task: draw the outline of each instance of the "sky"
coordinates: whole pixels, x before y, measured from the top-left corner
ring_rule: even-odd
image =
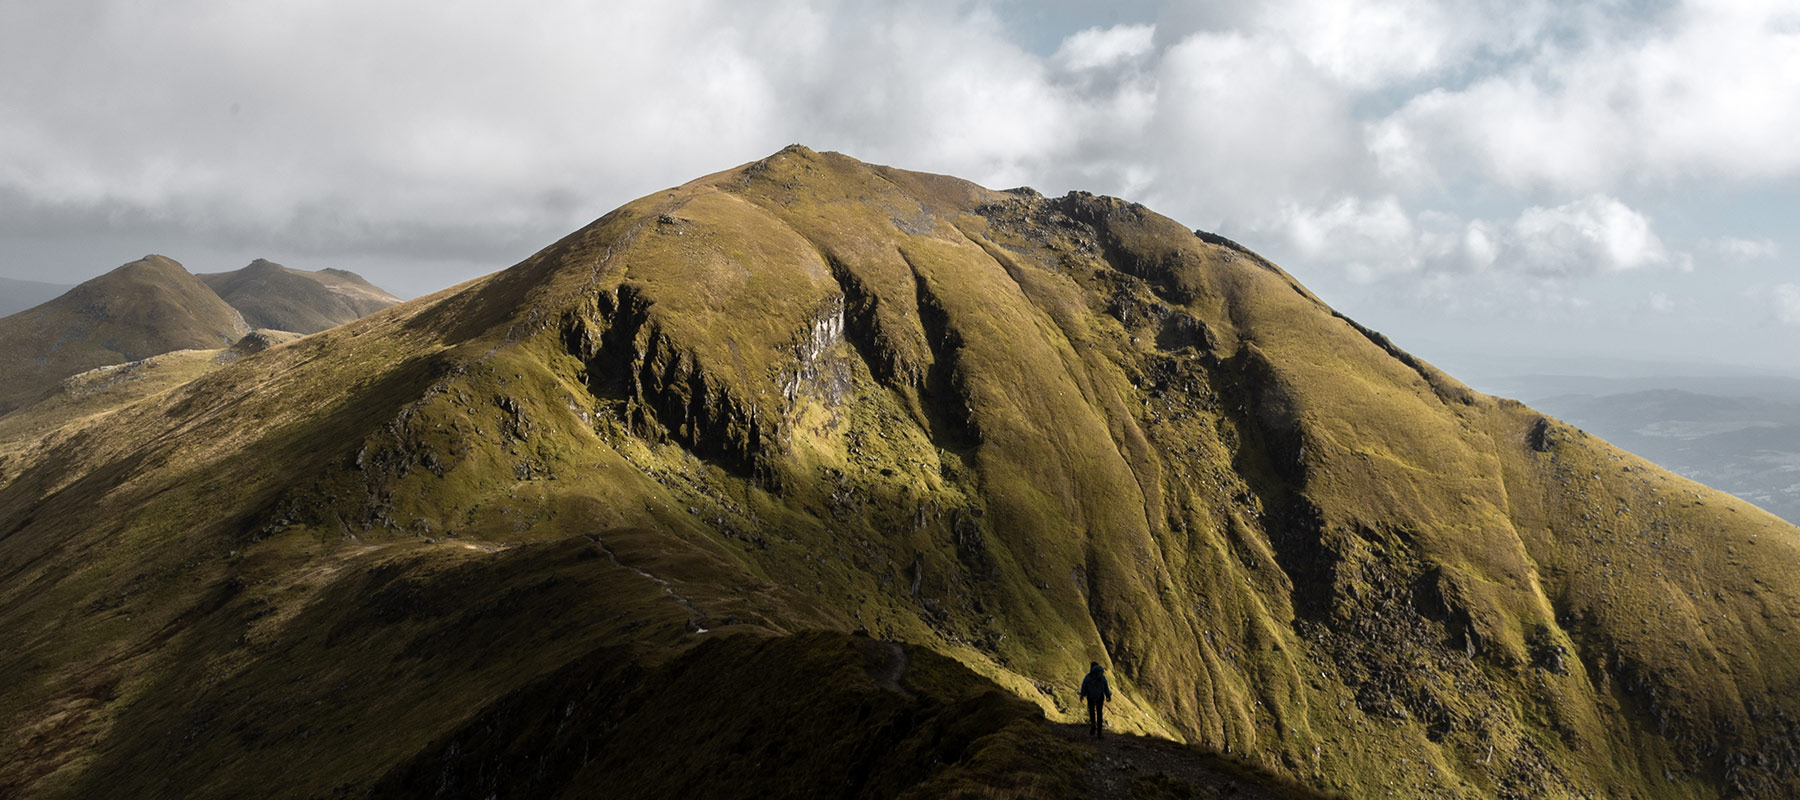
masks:
[[[236,269],[261,256],[299,269],[348,268],[407,298],[504,268],[632,198],[762,157],[792,142],[904,168],[952,174],[995,188],[1029,185],[1051,196],[1075,189],[1127,197],[1191,226],[1224,234],[1275,260],[1335,307],[1453,372],[1632,369],[1800,372],[1800,0],[1542,2],[1538,0],[1228,0],[1216,2],[709,0],[659,2],[328,0],[262,3],[215,0],[0,0],[0,276],[73,284],[155,251],[200,273]]]

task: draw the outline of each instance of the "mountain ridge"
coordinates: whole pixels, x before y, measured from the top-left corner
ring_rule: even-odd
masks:
[[[94,368],[137,361],[168,352],[226,348],[254,329],[292,330],[297,333],[317,332],[399,302],[353,273],[340,270],[299,271],[259,259],[241,271],[194,276],[175,260],[152,254],[81,284],[40,305],[0,320],[0,347],[12,355],[0,360],[0,372],[9,378],[0,392],[0,415],[29,404],[67,378]]]
[[[716,632],[859,631],[942,654],[1056,719],[1077,713],[1069,685],[1093,659],[1113,668],[1119,729],[1205,744],[1317,787],[1361,794],[1393,788],[1428,797],[1779,795],[1796,784],[1794,666],[1779,656],[1793,628],[1794,529],[1749,505],[1675,477],[1516,403],[1482,396],[1334,312],[1277,267],[1126,202],[1076,193],[1054,200],[794,148],[630,203],[502,272],[243,359],[132,407],[0,452],[0,622],[29,633],[0,665],[30,679],[0,692],[17,758],[0,762],[0,780],[51,797],[105,784],[210,795],[278,773],[295,795],[361,790],[472,722],[496,699],[591,652],[614,669],[651,670]],[[290,720],[308,735],[241,737],[261,718]],[[217,680],[199,685],[173,676],[189,663],[208,663]],[[384,699],[351,680],[363,672],[393,676]],[[449,630],[485,630],[462,651]],[[606,594],[568,594],[568,585],[613,585]]]
[[[0,319],[0,372],[9,378],[0,390],[0,414],[13,410],[69,375],[109,364],[127,362],[174,350],[226,347],[250,330],[241,315],[172,259],[151,254],[84,283],[57,298],[26,311]]]
[[[260,258],[238,271],[195,275],[241,313],[252,327],[291,331],[306,334],[329,328],[396,304],[399,300],[353,273],[334,269],[311,271],[295,270]]]

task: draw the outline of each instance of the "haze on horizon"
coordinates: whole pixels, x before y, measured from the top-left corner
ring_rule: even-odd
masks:
[[[629,199],[801,143],[875,162],[1058,194],[1075,188],[1120,196],[1244,243],[1281,264],[1337,308],[1461,376],[1493,364],[1557,370],[1636,362],[1648,370],[1750,370],[1799,375],[1800,301],[1800,10],[1787,2],[1581,3],[1399,0],[1188,3],[862,2],[623,4],[316,3],[299,6],[91,1],[0,6],[0,277],[74,284],[152,251],[179,259],[194,273],[235,269],[261,256],[301,269],[347,268],[407,298],[505,267]]]

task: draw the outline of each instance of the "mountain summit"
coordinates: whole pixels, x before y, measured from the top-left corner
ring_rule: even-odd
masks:
[[[0,390],[0,414],[16,408],[71,375],[97,367],[137,360],[161,353],[184,349],[214,349],[228,346],[251,329],[239,313],[174,260],[152,254],[86,282],[51,301],[0,320],[0,374],[7,378]]]
[[[223,299],[241,312],[252,327],[308,334],[327,329],[396,304],[399,300],[353,273],[332,269],[313,271],[294,270],[263,259],[258,259],[242,269],[232,272],[196,275]]]
[[[1789,797],[1800,787],[1795,529],[1754,507],[1675,476],[1515,402],[1481,395],[1331,309],[1280,269],[1240,246],[1111,197],[1006,191],[797,148],[636,200],[502,272],[239,360],[174,389],[0,448],[0,654],[1,790],[26,796],[410,795],[465,796],[1076,796],[1097,786],[1086,750],[1051,734],[1037,715],[1076,720],[1076,685],[1092,660],[1109,668],[1115,730],[1190,743],[1306,789],[1429,797]],[[1131,790],[1168,793],[1165,774]]]
[[[127,363],[178,350],[215,350],[231,346],[253,328],[311,334],[395,304],[400,301],[351,272],[329,269],[313,272],[294,270],[260,259],[236,272],[194,275],[173,259],[152,254],[85,283],[46,303],[0,320],[0,374],[7,378],[0,390],[0,416],[33,401],[66,379],[90,369]]]

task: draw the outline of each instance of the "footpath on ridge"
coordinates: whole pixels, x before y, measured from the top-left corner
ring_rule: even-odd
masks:
[[[1094,755],[1085,773],[1089,796],[1097,800],[1174,798],[1187,799],[1232,798],[1242,800],[1321,800],[1338,797],[1297,786],[1282,785],[1286,782],[1273,776],[1257,774],[1249,765],[1172,741],[1123,733],[1108,733],[1098,740],[1090,738],[1084,724],[1047,723],[1057,735],[1085,744]]]

